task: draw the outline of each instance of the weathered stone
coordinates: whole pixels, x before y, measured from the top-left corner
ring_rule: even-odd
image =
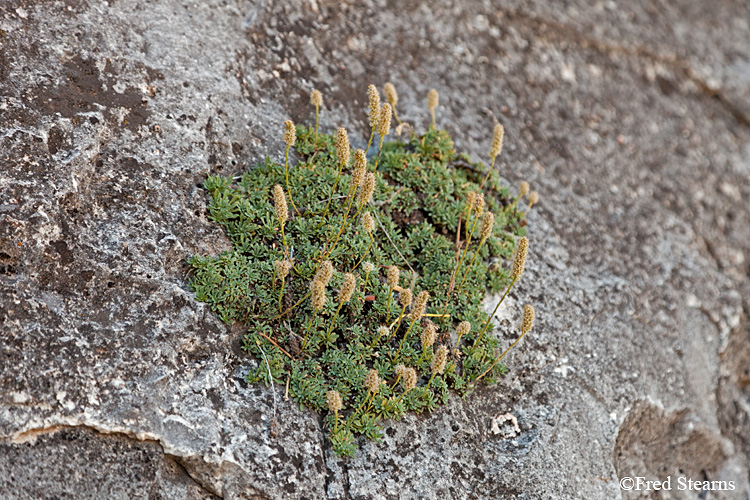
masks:
[[[750,447],[750,328],[746,319],[750,306],[750,15],[747,2],[683,2],[663,8],[648,2],[503,2],[499,8],[478,0],[435,5],[417,2],[259,2],[11,1],[0,7],[0,494],[4,498],[483,498],[622,498],[617,478],[636,474],[655,479],[681,474],[736,481],[736,492],[716,492],[715,499],[747,496]],[[347,126],[354,143],[366,141],[365,87],[391,80],[400,92],[399,116],[422,129],[429,118],[425,103],[428,88],[439,89],[438,123],[451,131],[459,149],[486,156],[495,119],[506,127],[505,147],[497,165],[510,182],[529,181],[542,198],[529,214],[530,259],[522,281],[510,297],[499,336],[511,343],[523,303],[534,303],[538,322],[529,337],[507,358],[511,373],[500,383],[430,414],[388,423],[382,443],[360,441],[360,451],[349,461],[332,456],[318,416],[283,398],[283,388],[248,387],[242,379],[251,363],[241,352],[242,328],[225,326],[186,288],[186,258],[195,253],[217,253],[229,245],[219,227],[206,219],[202,181],[206,173],[237,174],[268,155],[282,158],[282,120],[309,121],[315,114],[307,103],[312,87],[324,92],[323,127]],[[507,412],[516,417],[522,433],[506,440],[491,431],[492,419]],[[268,431],[274,413],[281,427],[277,438]]]

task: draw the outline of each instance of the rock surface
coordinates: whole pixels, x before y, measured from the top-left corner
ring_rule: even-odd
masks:
[[[429,2],[371,0],[347,3],[324,1],[166,1],[5,0],[0,9],[0,497],[12,499],[60,498],[395,499],[438,498],[631,499],[617,484],[626,475],[736,481],[736,491],[711,493],[708,498],[748,498],[750,487],[750,193],[750,4],[742,1],[615,2],[455,1],[431,9]],[[510,375],[498,385],[432,413],[389,425],[382,443],[363,442],[355,458],[344,461],[330,454],[318,416],[283,399],[283,391],[245,385],[243,376],[251,362],[240,351],[242,328],[224,326],[186,287],[186,258],[195,253],[217,253],[229,244],[219,228],[207,220],[202,180],[207,173],[237,174],[267,155],[280,159],[282,120],[310,121],[309,91],[316,87],[325,93],[324,127],[346,126],[355,140],[364,141],[366,85],[392,80],[400,92],[399,115],[422,128],[428,118],[423,98],[432,86],[441,92],[438,122],[455,136],[458,149],[483,157],[496,119],[508,131],[499,169],[513,183],[528,179],[542,200],[529,214],[530,262],[522,283],[513,293],[501,335],[511,342],[522,303],[534,303],[538,319],[533,334],[509,356]],[[505,439],[491,432],[492,419],[508,411],[517,418],[522,433]],[[268,432],[274,411],[281,425],[278,438]]]

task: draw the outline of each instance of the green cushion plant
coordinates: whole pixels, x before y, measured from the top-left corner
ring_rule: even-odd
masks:
[[[268,159],[235,179],[210,175],[204,185],[210,196],[208,211],[210,218],[224,227],[234,248],[217,256],[195,256],[190,259],[192,290],[228,323],[241,322],[247,327],[244,349],[259,362],[247,375],[248,383],[280,383],[294,400],[325,415],[333,450],[340,455],[352,455],[356,451],[355,435],[381,438],[380,420],[401,418],[406,411],[428,412],[447,402],[452,392],[465,395],[480,381],[491,384],[506,372],[498,340],[491,334],[491,318],[481,307],[487,291],[506,295],[523,271],[527,248],[524,213],[518,203],[529,188],[525,184],[517,198],[501,183],[493,167],[502,146],[503,128],[496,126],[490,153],[493,165],[488,169],[455,152],[450,135],[433,123],[439,96],[432,90],[427,98],[433,124],[420,135],[397,117],[395,88],[386,84],[387,103],[381,105],[377,88],[369,86],[370,132],[367,150],[351,152],[346,129],[329,135],[317,130],[322,97],[317,90],[311,96],[316,118],[315,126],[296,126],[286,121],[284,137],[287,146],[284,164]],[[525,306],[521,337],[531,329],[534,308]],[[397,119],[399,137],[389,142],[392,115]],[[297,152],[298,164],[290,165],[290,148]],[[530,205],[538,200],[536,193],[529,194]]]

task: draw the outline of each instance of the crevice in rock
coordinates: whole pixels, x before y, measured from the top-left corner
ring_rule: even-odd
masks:
[[[349,467],[349,463],[345,460],[343,463],[344,482],[343,487],[344,485],[344,498],[347,500],[351,498],[350,493],[351,484],[350,480]]]
[[[713,262],[714,266],[717,270],[721,270],[722,267],[720,258],[716,249],[714,243],[711,239],[703,237],[698,229],[695,225],[691,225],[693,232],[700,237],[709,255]]]
[[[730,457],[722,441],[724,437],[712,429],[694,421],[690,408],[669,412],[645,400],[638,400],[627,414],[618,431],[613,456],[617,477],[633,476],[646,473],[658,476],[666,462],[688,476],[700,477],[707,471],[714,475]]]
[[[190,472],[189,468],[185,465],[180,457],[173,455],[171,455],[165,452],[165,455],[169,457],[174,461],[175,465],[203,491],[213,497],[223,499],[224,497],[221,491],[217,491],[211,486],[206,484]]]
[[[720,355],[719,362],[719,379],[715,389],[715,394],[717,405],[717,415],[721,434],[739,445],[739,451],[744,454],[746,460],[750,460],[750,411],[750,365],[750,348],[748,342],[750,338],[750,325],[748,321],[750,310],[744,305],[739,325],[730,332],[727,347]]]
[[[169,458],[203,491],[212,497],[217,498],[223,498],[222,492],[218,492],[210,485],[206,484],[189,471],[183,462],[183,457],[167,452],[160,439],[153,437],[146,437],[145,435],[123,430],[112,430],[104,429],[88,424],[57,424],[52,426],[33,428],[11,436],[0,437],[0,440],[12,444],[20,444],[35,441],[38,437],[56,433],[63,430],[70,429],[84,429],[105,436],[113,436],[145,443],[152,443],[158,445],[164,455]]]
[[[325,469],[325,481],[324,485],[326,496],[331,499],[329,488],[333,483],[337,482],[337,475],[335,470],[329,466],[326,450],[327,446],[326,442],[325,421],[323,417],[319,415],[318,419],[320,426],[320,441],[321,455]],[[351,485],[349,473],[349,464],[347,459],[343,459],[341,467],[341,472],[343,476],[340,487],[343,492],[343,500],[350,500],[350,487]],[[330,452],[332,457],[338,458],[331,448]]]
[[[334,473],[329,467],[326,457],[325,444],[325,440],[324,423],[323,419],[320,415],[318,419],[320,427],[320,447],[321,457],[325,471],[324,486],[324,490],[327,497],[328,495],[329,488]]]

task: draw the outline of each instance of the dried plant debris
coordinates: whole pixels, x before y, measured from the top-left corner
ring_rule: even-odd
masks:
[[[509,413],[505,413],[497,416],[491,421],[491,431],[493,435],[498,435],[502,438],[512,438],[520,435],[521,431],[515,416]]]
[[[420,135],[398,118],[396,89],[390,84],[385,87],[386,104],[382,104],[376,86],[368,87],[368,149],[351,151],[347,130],[341,128],[329,135],[318,129],[323,96],[314,90],[310,100],[315,112],[315,126],[296,126],[290,121],[284,122],[284,164],[269,159],[235,179],[211,175],[204,184],[210,196],[208,211],[212,220],[224,226],[234,248],[220,255],[191,257],[191,286],[198,300],[206,302],[226,323],[241,322],[247,327],[244,349],[261,363],[246,376],[249,383],[281,384],[295,401],[324,414],[333,450],[343,456],[355,454],[357,434],[376,440],[381,437],[380,420],[401,418],[406,411],[427,412],[448,401],[451,392],[466,395],[479,381],[490,385],[508,370],[500,361],[505,354],[491,330],[491,318],[481,309],[487,290],[506,295],[522,274],[527,253],[524,212],[518,206],[529,185],[515,196],[500,181],[493,163],[501,151],[504,129],[496,125],[490,148],[490,169],[455,151],[449,133],[436,127],[437,92],[431,89],[427,100],[432,126]],[[392,115],[407,134],[388,142]],[[529,331],[533,320],[533,308],[527,306],[520,338]],[[300,159],[296,165],[289,163],[291,147]],[[527,205],[538,203],[538,194],[532,193]]]

